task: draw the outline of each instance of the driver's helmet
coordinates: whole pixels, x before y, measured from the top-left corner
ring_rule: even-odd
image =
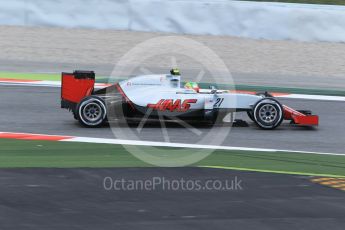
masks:
[[[180,75],[180,72],[178,68],[174,68],[170,70],[171,75]]]
[[[195,82],[187,82],[184,86],[184,88],[188,89],[192,89],[196,91],[197,92],[199,92],[200,89],[197,83]]]

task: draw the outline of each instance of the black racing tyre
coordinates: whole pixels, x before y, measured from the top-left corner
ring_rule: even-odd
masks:
[[[276,99],[272,98],[264,98],[260,100],[254,105],[253,110],[254,121],[260,128],[265,129],[274,129],[278,127],[282,122],[284,118],[284,111],[283,107]]]
[[[100,97],[94,96],[90,96],[85,98],[78,104],[78,105],[76,113],[78,120],[83,126],[88,127],[98,127],[102,125],[106,120],[107,111],[106,106],[104,102]]]

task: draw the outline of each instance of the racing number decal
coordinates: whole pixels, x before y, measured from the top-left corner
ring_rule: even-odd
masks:
[[[217,98],[215,103],[214,106],[214,107],[218,107],[219,108],[223,102],[224,100],[224,98]]]
[[[164,111],[168,110],[172,112],[174,111],[181,112],[185,112],[189,110],[192,104],[197,102],[197,99],[187,99],[182,102],[181,103],[181,99],[178,99],[174,101],[173,99],[161,99],[155,104],[148,104],[147,107],[156,110]]]

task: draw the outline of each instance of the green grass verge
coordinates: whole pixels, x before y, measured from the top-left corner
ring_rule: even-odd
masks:
[[[234,151],[216,151],[215,154],[210,155],[209,157],[199,162],[198,165],[209,166],[215,166],[227,168],[250,169],[259,171],[278,172],[289,174],[300,174],[311,175],[316,174],[345,176],[345,156],[337,156],[323,155],[300,153],[276,152],[256,152]]]
[[[0,79],[10,79],[29,80],[39,80],[56,81],[60,81],[61,79],[61,74],[53,73],[27,73],[7,72],[0,72]],[[109,77],[99,76],[97,77],[96,78],[96,82],[101,83],[109,83]],[[110,82],[116,82],[120,80],[123,80],[124,78],[115,78]]]
[[[320,4],[337,5],[345,5],[345,1],[343,0],[241,0],[244,1],[248,1],[265,2],[277,2],[290,3],[294,3],[311,4]]]
[[[24,73],[6,72],[0,72],[0,78],[16,79],[35,80],[43,80],[56,81],[60,81],[61,79],[61,74],[47,73]]]
[[[145,167],[152,166],[136,158],[126,151],[124,147],[120,145],[82,143],[62,142],[36,141],[5,139],[0,139],[0,168],[27,167],[56,167],[60,168],[81,167]],[[314,174],[337,175],[345,176],[345,156],[338,156],[320,155],[297,153],[287,153],[233,151],[217,150],[211,155],[194,165],[195,166],[211,166],[235,168],[262,171],[280,172],[290,174]],[[190,153],[194,149],[185,149],[184,155]],[[169,148],[161,148],[163,152],[169,154]],[[147,147],[140,147],[144,149]]]
[[[4,168],[19,167],[82,167],[130,167],[149,166],[146,164],[127,153],[125,149],[120,145],[97,144],[79,143],[44,141],[37,141],[5,139],[0,139],[0,167]]]

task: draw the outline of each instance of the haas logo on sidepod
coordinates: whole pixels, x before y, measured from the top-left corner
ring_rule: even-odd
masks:
[[[161,99],[155,104],[148,104],[147,107],[155,110],[166,111],[175,112],[173,111],[181,112],[185,112],[189,110],[192,104],[197,102],[197,99],[186,99],[181,102],[181,99],[178,99],[174,101],[173,99]]]

